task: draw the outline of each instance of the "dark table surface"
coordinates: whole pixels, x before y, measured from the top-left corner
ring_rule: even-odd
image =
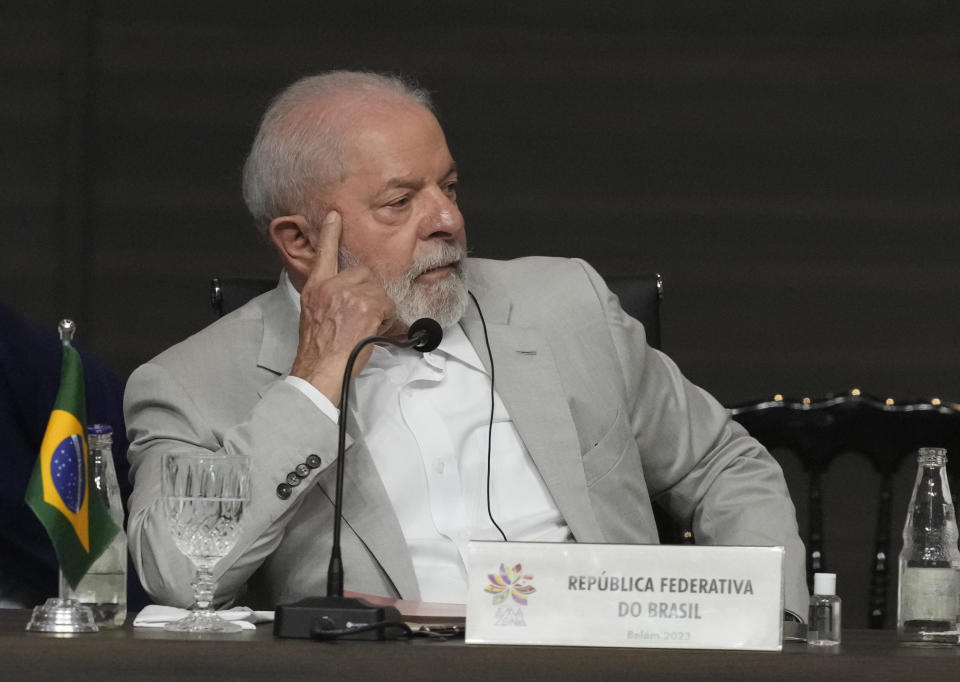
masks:
[[[460,640],[442,642],[418,639],[410,641],[316,643],[311,641],[274,639],[270,625],[234,635],[186,637],[152,629],[133,629],[128,622],[125,628],[84,635],[57,636],[24,632],[30,613],[24,610],[0,610],[0,680],[203,680],[362,680],[381,682],[392,679],[441,680],[601,680],[605,682],[632,679],[655,680],[881,680],[960,680],[960,647],[924,649],[897,646],[894,631],[844,630],[842,648],[835,654],[810,653],[803,644],[787,643],[782,652],[764,652],[520,646],[467,646]]]

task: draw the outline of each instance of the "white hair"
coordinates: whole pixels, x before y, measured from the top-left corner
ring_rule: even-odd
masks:
[[[368,97],[385,95],[408,100],[434,112],[432,101],[426,91],[394,75],[352,71],[332,71],[298,80],[275,97],[264,114],[243,169],[243,197],[258,229],[265,238],[270,222],[278,216],[300,214],[312,220],[323,220],[315,211],[318,191],[344,178],[341,143],[348,123],[342,118],[333,115],[322,105],[339,95],[351,93]],[[304,111],[312,105],[317,108],[309,115],[304,115]]]

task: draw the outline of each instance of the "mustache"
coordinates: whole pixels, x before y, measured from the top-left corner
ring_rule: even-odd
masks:
[[[417,256],[408,270],[400,278],[405,284],[410,284],[423,273],[436,268],[450,265],[454,265],[458,273],[462,274],[463,262],[468,252],[466,247],[459,243],[441,242],[434,250]],[[362,261],[352,252],[341,246],[338,250],[338,264],[340,270],[362,265]]]
[[[466,255],[466,248],[460,243],[441,243],[435,251],[419,256],[406,274],[406,278],[410,281],[430,270],[443,266],[456,265],[457,272],[461,271],[463,261]]]

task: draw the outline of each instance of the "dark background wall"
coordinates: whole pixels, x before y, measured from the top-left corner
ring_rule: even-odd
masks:
[[[658,269],[666,278],[665,346],[691,377],[729,404],[772,393],[815,394],[857,386],[882,396],[960,398],[960,284],[956,275],[960,214],[960,12],[955,2],[705,2],[621,3],[296,1],[265,3],[231,0],[5,2],[0,15],[0,119],[2,126],[0,293],[5,301],[46,325],[67,314],[78,318],[84,345],[122,373],[209,321],[205,285],[210,274],[274,273],[278,266],[251,229],[238,192],[239,169],[265,102],[297,76],[335,67],[389,69],[413,75],[434,92],[462,173],[462,200],[475,255],[509,257],[534,253],[585,257],[606,274]]]
[[[81,344],[122,374],[212,320],[206,289],[210,275],[275,274],[279,268],[250,225],[239,193],[240,166],[268,98],[298,76],[336,67],[392,70],[414,76],[434,92],[462,175],[461,196],[474,254],[493,258],[540,254],[585,257],[606,275],[658,270],[665,276],[664,345],[690,377],[730,404],[778,392],[801,397],[857,387],[881,396],[960,398],[960,4],[856,0],[828,3],[779,0],[635,2],[323,1],[185,0],[122,1],[34,0],[0,5],[0,299],[49,327],[68,314],[79,321]],[[878,482],[863,462],[843,461],[829,491],[848,522],[827,537],[827,552],[869,554],[873,507],[867,500]],[[841,586],[865,585],[866,576],[841,576]],[[899,519],[906,504],[900,483],[895,514]]]

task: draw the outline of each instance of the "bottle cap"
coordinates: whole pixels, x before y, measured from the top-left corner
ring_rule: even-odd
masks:
[[[922,447],[918,449],[918,463],[923,466],[931,467],[938,466],[944,466],[947,462],[947,450],[943,448],[929,447]]]
[[[832,573],[814,573],[814,595],[830,596],[836,594],[836,574]]]

